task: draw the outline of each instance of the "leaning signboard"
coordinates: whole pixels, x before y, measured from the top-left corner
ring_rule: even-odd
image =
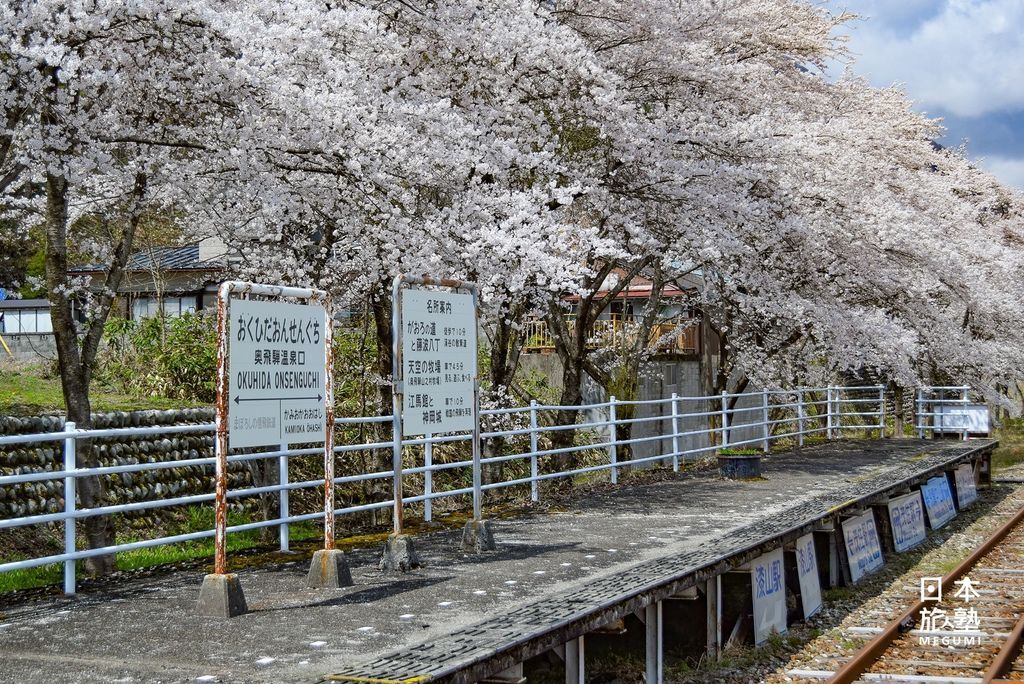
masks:
[[[842,522],[842,528],[852,582],[858,582],[863,576],[883,567],[883,559],[875,525],[873,513],[869,511],[861,515]]]
[[[956,512],[946,475],[940,475],[930,479],[919,488],[921,492],[931,529],[939,529],[955,517]]]
[[[977,498],[977,492],[973,467],[968,463],[964,463],[959,466],[955,472],[955,480],[956,486],[958,507],[962,509],[972,504]]]
[[[787,630],[787,612],[784,569],[783,564],[783,552],[781,548],[758,557],[751,562],[751,571],[755,643],[759,645],[765,641],[773,631],[781,633]]]
[[[473,431],[475,427],[474,394],[477,371],[477,332],[474,299],[471,294],[428,290],[406,289],[401,294],[402,430],[403,436]]]
[[[904,552],[923,542],[926,538],[926,531],[924,519],[924,513],[919,492],[914,492],[908,495],[892,498],[887,504],[895,551]]]
[[[816,560],[816,553],[813,533],[810,533],[796,540],[795,554],[797,563],[798,577],[804,618],[807,619],[818,611],[822,605],[818,567]]]
[[[319,305],[237,299],[231,299],[228,311],[230,336],[228,414],[229,448],[238,448],[277,445],[285,442],[294,444],[324,442],[326,433],[325,377],[326,373],[325,308]]]

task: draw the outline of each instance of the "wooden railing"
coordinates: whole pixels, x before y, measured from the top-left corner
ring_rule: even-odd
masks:
[[[688,319],[659,323],[654,325],[651,330],[647,344],[648,348],[655,348],[660,353],[696,354],[700,352],[699,322]],[[601,319],[594,322],[588,335],[588,347],[610,346],[635,339],[638,331],[631,318],[624,318],[620,315],[614,315],[609,319]],[[555,347],[554,340],[546,321],[542,319],[530,319],[525,323],[526,343],[524,350],[528,353],[541,353],[553,351]],[[570,332],[573,332],[574,321],[569,321]]]

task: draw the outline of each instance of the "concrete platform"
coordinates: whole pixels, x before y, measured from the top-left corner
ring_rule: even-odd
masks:
[[[193,610],[203,573],[181,572],[167,578],[134,580],[117,590],[0,609],[0,681],[150,682],[163,681],[316,681],[328,672],[379,680],[417,678],[472,680],[504,668],[654,599],[676,592],[769,545],[801,534],[818,520],[899,487],[915,483],[944,468],[993,449],[993,441],[939,442],[889,440],[836,442],[764,459],[765,480],[745,482],[722,481],[714,471],[640,487],[624,487],[578,500],[570,511],[493,522],[499,550],[479,556],[460,553],[460,529],[417,538],[417,546],[425,567],[401,577],[379,572],[377,546],[348,553],[355,586],[338,589],[305,588],[306,560],[240,573],[250,613],[229,620],[197,616]]]

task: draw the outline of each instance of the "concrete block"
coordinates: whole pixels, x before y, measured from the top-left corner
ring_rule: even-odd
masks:
[[[422,566],[415,551],[412,537],[404,534],[397,535],[391,534],[384,545],[382,556],[379,565],[380,570],[384,572],[407,572]]]
[[[230,618],[247,613],[247,607],[243,591],[237,575],[233,574],[207,574],[204,578],[196,608],[198,614],[213,617]]]
[[[338,588],[352,586],[353,582],[349,568],[344,553],[337,549],[326,550],[322,549],[315,552],[307,576],[307,586],[313,588]]]
[[[466,523],[463,531],[462,544],[463,550],[473,553],[479,553],[496,550],[492,529],[489,521],[485,520],[476,521],[471,520]]]

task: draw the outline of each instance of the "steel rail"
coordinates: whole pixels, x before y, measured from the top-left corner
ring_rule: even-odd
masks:
[[[852,659],[845,663],[828,681],[832,684],[851,684],[856,681],[874,664],[879,661],[892,643],[899,635],[904,624],[916,624],[922,610],[927,605],[926,601],[919,599],[898,617],[891,622],[878,634],[855,653]],[[1012,518],[1001,526],[984,542],[980,545],[964,560],[941,579],[942,587],[951,584],[962,577],[1011,533],[1024,519],[1024,506]]]
[[[1007,681],[1000,679],[1010,672],[1016,659],[1021,651],[1021,647],[1024,642],[1024,615],[1016,623],[994,660],[986,670],[982,678],[982,684],[991,684],[998,681]]]

